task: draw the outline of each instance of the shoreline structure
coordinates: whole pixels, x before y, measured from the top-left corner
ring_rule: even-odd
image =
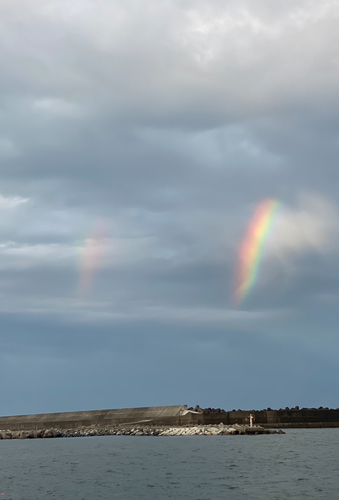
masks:
[[[278,428],[314,428],[339,427],[339,409],[330,409],[326,408],[310,409],[289,408],[277,410],[246,411],[238,410],[228,411],[210,408],[202,409],[198,406],[194,408],[187,408],[187,404],[178,406],[170,406],[87,411],[56,413],[0,417],[0,439],[52,437],[68,437],[104,435],[158,436],[205,435],[276,434]],[[254,422],[253,428],[249,424],[249,418],[251,414]]]
[[[113,428],[91,428],[87,427],[75,429],[62,429],[50,428],[48,429],[12,431],[8,430],[4,431],[0,431],[0,439],[22,439],[70,437],[110,436],[157,436],[161,437],[178,436],[218,436],[241,435],[278,434],[286,434],[281,430],[274,430],[266,429],[260,426],[245,426],[236,424],[233,426],[226,426],[222,423],[218,425],[183,427],[170,427],[162,426],[158,427],[140,426],[128,426]]]

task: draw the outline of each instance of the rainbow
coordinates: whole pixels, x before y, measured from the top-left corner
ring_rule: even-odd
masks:
[[[82,250],[82,254],[78,287],[78,295],[85,297],[89,295],[94,279],[95,275],[98,271],[105,251],[104,222],[102,219],[97,219],[88,238],[85,239]]]
[[[238,305],[242,302],[256,283],[258,279],[261,265],[265,252],[267,240],[277,215],[281,207],[281,203],[274,199],[265,199],[260,202],[256,208],[245,236],[240,247],[236,280],[235,301]]]

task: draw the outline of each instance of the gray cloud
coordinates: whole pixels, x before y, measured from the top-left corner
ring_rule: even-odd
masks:
[[[72,390],[78,391],[77,407],[178,403],[178,399],[191,397],[183,387],[170,388],[171,370],[182,365],[184,373],[206,362],[212,376],[192,391],[197,399],[213,380],[213,360],[220,362],[219,380],[223,378],[221,351],[232,368],[236,362],[244,365],[244,380],[255,367],[255,383],[264,384],[268,378],[260,363],[269,367],[288,365],[291,375],[285,388],[277,375],[274,380],[283,405],[330,404],[321,400],[322,384],[311,393],[316,370],[296,388],[293,378],[317,361],[325,383],[337,367],[329,348],[317,356],[314,347],[323,335],[336,347],[338,289],[338,138],[338,6],[333,0],[320,4],[309,0],[273,3],[266,0],[233,2],[172,1],[168,2],[105,1],[73,3],[35,0],[30,3],[2,1],[0,8],[1,75],[0,82],[0,320],[4,326],[2,341],[6,369],[19,372],[12,390],[25,377],[45,392],[38,379],[47,371],[56,405],[46,399],[47,409],[69,408]],[[279,198],[284,208],[267,249],[258,284],[239,309],[234,308],[232,300],[239,245],[256,204],[265,197]],[[115,377],[123,366],[134,365],[140,384],[149,385],[162,364],[166,367],[160,379],[169,397],[151,397],[145,389],[133,390],[132,376],[121,388],[114,404],[105,397],[105,385],[88,404],[85,386],[94,387],[105,371]],[[95,271],[90,294],[77,294],[83,258],[97,220],[105,221],[104,251]],[[10,398],[6,413],[45,410],[34,391],[25,386],[27,394],[19,405]],[[235,406],[255,404],[251,391],[238,398],[242,383],[228,396]],[[62,396],[68,376],[75,376],[75,383]],[[257,393],[260,404],[273,406],[263,392]],[[230,405],[215,392],[216,405]],[[91,376],[84,375],[88,362],[92,368]],[[332,401],[335,390],[328,389],[328,398]],[[95,344],[109,345],[108,353]],[[118,368],[110,369],[109,355]],[[20,328],[11,315],[20,316]]]

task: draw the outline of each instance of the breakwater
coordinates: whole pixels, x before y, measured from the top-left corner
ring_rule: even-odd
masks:
[[[43,414],[0,417],[0,429],[15,431],[35,431],[51,429],[67,430],[94,427],[98,429],[105,429],[129,425],[155,427],[165,426],[170,427],[187,427],[225,424],[229,426],[239,425],[248,426],[250,413],[253,417],[253,423],[264,428],[312,428],[339,427],[339,409],[308,409],[288,408],[277,410],[268,409],[259,411],[255,410],[248,411],[240,410],[227,411],[220,409],[203,409],[198,406],[188,409],[186,404],[185,405],[171,406],[100,410]]]
[[[226,426],[220,423],[219,425],[184,427],[153,427],[155,426],[147,427],[141,426],[133,427],[101,428],[58,429],[56,428],[33,430],[10,431],[12,430],[0,430],[0,439],[27,439],[71,437],[108,436],[158,436],[162,437],[177,436],[219,436],[242,435],[279,434],[284,434],[284,431],[271,430],[258,426],[246,426],[242,425]]]
[[[172,406],[148,407],[85,411],[24,415],[4,417],[0,417],[0,429],[21,430],[35,430],[51,428],[66,429],[77,429],[77,428],[94,426],[98,428],[104,428],[133,423],[138,424],[143,423],[146,425],[186,425],[188,421],[186,417],[187,409],[186,405]]]

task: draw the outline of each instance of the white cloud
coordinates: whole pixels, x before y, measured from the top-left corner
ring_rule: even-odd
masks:
[[[1,261],[0,264],[0,269],[3,270],[15,269],[19,270],[49,266],[53,269],[60,266],[67,267],[76,267],[77,250],[75,246],[64,244],[19,244],[12,241],[1,243],[0,248]]]
[[[11,48],[7,55],[18,69],[16,74],[10,73],[8,92],[12,95],[16,80],[22,96],[21,81],[26,82],[41,109],[56,113],[68,114],[75,112],[69,103],[69,97],[87,105],[91,102],[95,111],[101,106],[118,118],[122,113],[161,117],[184,109],[205,114],[207,109],[216,116],[222,116],[225,123],[232,119],[275,110],[297,100],[308,105],[325,92],[337,95],[339,86],[339,72],[337,63],[338,31],[333,22],[339,15],[338,2],[319,2],[300,0],[293,2],[274,2],[274,10],[271,1],[239,2],[171,2],[106,1],[64,2],[53,0],[36,2],[2,2],[0,9],[4,14],[0,34],[5,48],[11,40]],[[21,22],[24,18],[24,31]]]
[[[311,194],[302,194],[299,198],[297,207],[293,208],[287,207],[283,207],[281,212],[278,216],[275,225],[270,236],[268,250],[269,254],[283,259],[294,254],[300,254],[310,251],[316,251],[322,253],[330,252],[338,243],[339,228],[337,223],[339,215],[337,207],[333,204],[320,196]]]
[[[34,102],[34,106],[38,109],[52,115],[70,117],[75,117],[79,115],[82,111],[75,105],[76,104],[61,98],[42,98],[44,99],[39,99]]]
[[[21,205],[26,204],[29,200],[29,198],[25,198],[18,196],[6,197],[0,194],[0,210],[9,210],[14,209],[20,206]]]

